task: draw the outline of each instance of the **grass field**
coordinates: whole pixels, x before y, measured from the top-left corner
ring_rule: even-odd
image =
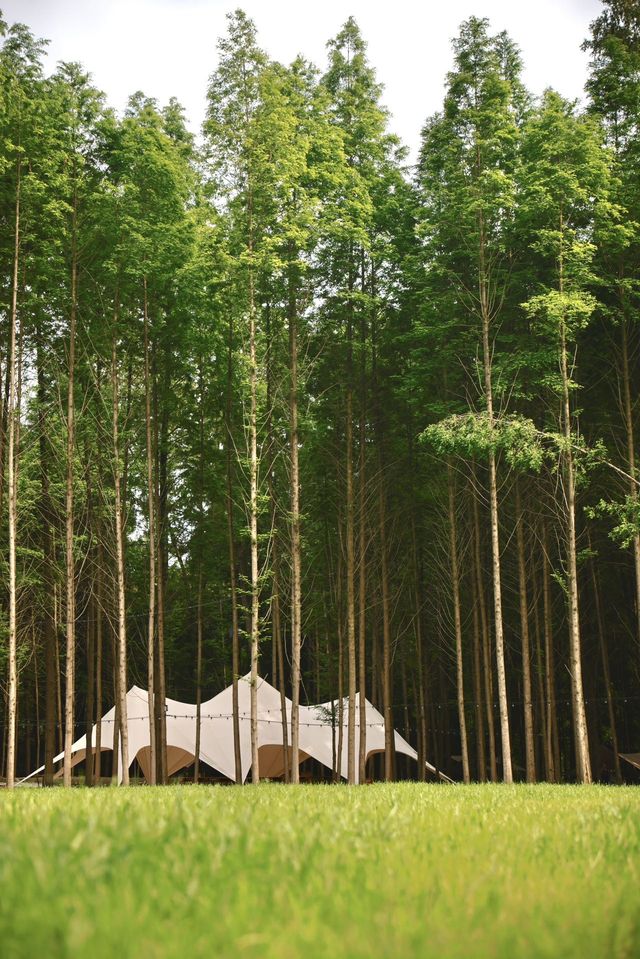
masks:
[[[355,788],[323,786],[188,787],[51,791],[28,789],[0,794],[0,955],[5,959],[73,957],[262,957],[289,959],[456,957],[581,957],[640,957],[640,790],[634,788],[537,786],[449,786],[406,783]]]

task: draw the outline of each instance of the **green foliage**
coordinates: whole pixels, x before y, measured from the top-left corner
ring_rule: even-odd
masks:
[[[491,423],[486,413],[455,414],[428,427],[421,436],[431,444],[440,455],[456,454],[467,459],[479,458],[487,461],[490,453],[503,453],[506,462],[515,469],[539,472],[545,460],[544,438],[533,422],[519,415],[505,416]]]
[[[121,476],[124,500],[129,679],[145,685],[149,571],[143,309],[148,311],[152,438],[169,696],[194,699],[197,599],[201,583],[206,687],[211,693],[230,682],[229,511],[242,632],[247,624],[248,514],[249,331],[256,330],[261,620],[267,624],[278,579],[282,637],[290,637],[290,332],[297,331],[303,557],[303,669],[319,696],[335,694],[345,626],[346,449],[349,426],[357,573],[365,572],[364,624],[367,682],[379,693],[381,511],[388,552],[393,697],[413,738],[421,668],[427,701],[454,696],[448,641],[450,585],[443,458],[456,457],[461,478],[457,490],[465,675],[473,677],[470,645],[476,590],[485,587],[488,636],[492,630],[487,571],[486,465],[496,457],[503,562],[505,631],[513,638],[520,627],[513,526],[517,506],[509,471],[520,473],[527,570],[538,603],[542,566],[538,542],[544,533],[555,586],[566,593],[563,552],[566,463],[576,475],[578,537],[594,536],[593,554],[582,553],[581,580],[596,555],[604,600],[621,608],[611,640],[614,683],[628,689],[635,613],[629,600],[631,563],[607,542],[602,517],[625,550],[640,532],[637,503],[629,492],[629,426],[637,432],[637,368],[640,277],[640,24],[633,0],[605,0],[587,45],[592,61],[587,111],[550,90],[535,102],[522,85],[520,54],[509,37],[475,16],[460,26],[441,110],[426,121],[416,175],[406,167],[406,151],[388,129],[389,115],[359,27],[350,17],[329,44],[325,75],[300,57],[288,66],[273,62],[260,47],[254,23],[240,9],[231,14],[209,85],[202,147],[196,143],[177,100],[161,105],[138,90],[121,116],[110,110],[80,64],[67,63],[44,75],[44,45],[23,25],[0,24],[0,348],[6,406],[6,363],[13,274],[15,216],[20,178],[18,330],[21,381],[18,489],[18,601],[21,717],[42,719],[47,611],[64,623],[65,413],[72,260],[77,260],[75,552],[77,558],[78,718],[83,722],[94,609],[102,610],[104,701],[113,699],[114,471]],[[566,701],[564,604],[550,600],[559,705]],[[603,680],[593,665],[598,621],[585,583],[585,670],[597,697]],[[119,380],[120,463],[112,454],[112,346]],[[6,468],[0,498],[0,570],[7,576]],[[509,638],[509,697],[520,685],[521,654]],[[562,705],[558,706],[563,769],[570,776],[571,759]],[[437,722],[432,733],[444,760],[454,748]],[[0,603],[0,667],[6,662],[6,609]],[[350,944],[370,955],[376,941],[345,932]],[[411,954],[412,942],[384,940],[389,954]],[[6,436],[0,415],[0,470],[6,466]],[[269,640],[264,639],[264,673],[271,671]],[[625,356],[631,414],[624,408]],[[333,952],[339,934],[317,942]],[[227,932],[244,920],[231,910]],[[83,916],[72,943],[83,944]]]
[[[609,517],[615,524],[610,531],[610,538],[623,548],[627,549],[632,546],[634,539],[640,535],[640,499],[627,495],[622,502],[600,500],[597,505],[588,509],[588,515],[593,519],[599,516]]]
[[[592,264],[596,248],[592,240],[599,220],[609,220],[617,214],[609,201],[611,158],[603,145],[601,129],[592,118],[576,117],[573,106],[553,91],[545,92],[541,107],[530,116],[523,130],[521,192],[517,221],[521,234],[528,237],[540,269],[537,280],[544,290],[529,299],[523,307],[535,321],[534,331],[553,340],[575,341],[579,331],[588,326],[597,302],[590,290],[595,281]]]

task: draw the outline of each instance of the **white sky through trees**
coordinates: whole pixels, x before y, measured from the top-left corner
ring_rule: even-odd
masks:
[[[0,0],[5,20],[26,22],[36,35],[50,39],[48,71],[60,60],[79,60],[115,109],[123,109],[130,94],[139,90],[163,103],[175,95],[185,108],[190,128],[198,132],[204,115],[207,80],[217,64],[216,41],[226,31],[225,14],[239,5],[256,21],[260,44],[272,58],[288,63],[299,53],[324,70],[326,41],[335,35],[349,15],[355,16],[368,43],[369,58],[385,88],[384,101],[392,113],[391,127],[416,156],[421,128],[427,116],[441,107],[445,74],[451,65],[451,41],[463,20],[472,15],[487,16],[494,31],[506,29],[522,51],[526,86],[537,94],[550,85],[569,98],[581,97],[587,70],[587,55],[579,49],[601,7],[599,0],[350,0],[249,0],[243,3],[221,0]]]

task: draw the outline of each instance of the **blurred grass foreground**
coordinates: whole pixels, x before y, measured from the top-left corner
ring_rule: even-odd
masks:
[[[264,785],[240,788],[184,786],[158,788],[50,790],[26,789],[0,795],[0,955],[5,959],[28,957],[136,957],[164,959],[207,957],[258,957],[265,959],[461,957],[640,957],[640,791],[634,788],[555,786],[451,786],[402,783],[364,787]]]

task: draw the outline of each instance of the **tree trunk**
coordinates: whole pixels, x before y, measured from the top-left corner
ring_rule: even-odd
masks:
[[[240,656],[236,574],[235,541],[233,507],[232,451],[233,445],[232,412],[233,374],[233,320],[230,315],[227,367],[227,379],[225,421],[227,438],[226,445],[226,494],[230,592],[232,629],[232,718],[234,749],[235,773],[236,784],[242,784],[242,773],[240,739],[238,685],[240,666]]]
[[[347,363],[346,378],[345,419],[346,527],[347,630],[348,693],[347,762],[347,780],[350,785],[355,784],[357,779],[355,740],[355,728],[357,665],[355,627],[355,548],[354,525],[353,452],[353,373],[352,369],[353,303],[353,273],[350,265],[347,328]]]
[[[17,418],[16,345],[19,256],[20,252],[20,216],[21,162],[18,158],[16,174],[15,221],[11,311],[9,342],[8,373],[9,377],[8,428],[9,553],[9,679],[8,702],[8,734],[6,779],[8,788],[13,788],[15,784],[17,722],[17,599],[16,566],[17,502]]]
[[[513,780],[511,757],[510,734],[506,677],[502,608],[498,521],[496,470],[495,458],[492,452],[490,457],[489,470],[491,527],[493,584],[494,598],[494,620],[496,659],[498,684],[498,698],[500,717],[502,762],[503,766],[503,781],[510,784]]]
[[[299,783],[299,705],[300,683],[301,627],[301,555],[298,445],[298,355],[297,332],[297,308],[294,269],[290,264],[288,281],[289,289],[288,317],[289,321],[290,369],[290,446],[291,520],[291,546],[292,590],[291,601],[292,655],[291,760],[291,783]],[[288,253],[293,256],[291,249]]]
[[[200,772],[201,715],[202,692],[204,615],[203,610],[203,556],[204,548],[203,544],[205,511],[204,502],[205,435],[204,418],[204,403],[205,399],[203,375],[204,360],[201,355],[199,363],[198,381],[199,391],[199,458],[198,479],[200,534],[198,542],[198,573],[196,639],[196,720],[195,743],[194,783],[198,784]]]
[[[480,620],[478,608],[477,587],[475,576],[475,570],[472,570],[471,584],[473,631],[473,681],[475,704],[474,716],[475,720],[476,744],[476,759],[477,779],[483,783],[486,779],[486,766],[485,743],[482,686]]]
[[[395,756],[394,741],[394,728],[392,708],[391,677],[390,597],[389,592],[386,527],[386,509],[384,489],[384,484],[381,472],[378,495],[379,529],[382,599],[383,647],[382,684],[383,711],[385,724],[385,781],[389,782],[394,780],[394,760]]]
[[[454,618],[456,661],[456,680],[458,715],[459,722],[463,773],[463,781],[468,784],[470,780],[470,774],[465,709],[461,614],[459,588],[459,578],[457,544],[454,482],[451,464],[447,465],[448,481],[448,501],[451,577]]]
[[[572,445],[568,361],[564,323],[561,332],[560,363],[562,380],[563,426],[564,448],[562,456],[563,462],[563,488],[565,500],[567,529],[566,534],[568,595],[570,642],[570,669],[575,743],[576,749],[576,771],[578,782],[591,783],[591,768],[582,676],[581,645],[578,586],[575,516],[575,483]]]
[[[87,607],[86,636],[86,652],[87,686],[85,718],[86,751],[85,766],[85,783],[87,787],[93,786],[93,778],[94,758],[92,746],[92,736],[95,687],[95,600],[92,580],[89,585],[90,593]]]
[[[156,772],[157,782],[163,785],[167,785],[166,698],[165,655],[165,608],[167,540],[166,533],[167,528],[166,469],[166,438],[167,422],[164,410],[160,427],[157,367],[154,348],[153,355],[154,360],[152,376],[153,388],[154,427],[156,471],[155,477],[156,513],[156,579],[157,617],[155,678],[156,682],[155,699],[156,723],[156,749],[157,759]]]
[[[366,403],[366,343],[367,333],[366,316],[364,308],[361,312],[360,345],[361,352],[360,365],[360,406],[359,429],[359,510],[358,521],[359,543],[359,580],[358,597],[359,601],[358,670],[359,702],[358,776],[358,783],[364,783],[366,776],[366,747],[367,737],[366,714],[366,574],[367,553],[366,532]],[[365,285],[363,255],[362,272],[362,285],[363,291]]]
[[[493,675],[488,616],[486,606],[482,571],[479,510],[476,495],[473,499],[474,542],[474,561],[480,623],[482,635],[482,647],[484,674],[484,687],[487,725],[489,744],[490,777],[492,782],[496,782],[498,778],[497,771],[497,758],[494,723],[493,682]],[[474,465],[474,486],[477,485],[477,474]]]
[[[358,595],[359,605],[358,670],[359,704],[358,778],[358,783],[364,783],[366,776],[366,748],[367,736],[366,713],[366,564],[367,560],[365,510],[366,488],[366,457],[365,453],[366,431],[364,404],[363,397],[359,428],[359,558],[359,582]],[[364,372],[361,379],[364,381]]]
[[[279,590],[279,568],[274,565],[274,587],[277,583],[278,592],[274,592],[272,601],[273,635],[276,645],[277,658],[279,677],[280,705],[283,741],[284,771],[284,780],[288,783],[291,778],[291,766],[289,760],[288,733],[289,735],[285,685],[285,670],[284,647],[281,624]]]
[[[492,447],[489,456],[489,486],[491,535],[496,657],[501,734],[501,747],[504,782],[509,783],[513,782],[506,673],[502,605],[501,565],[499,534],[499,521],[495,454]],[[490,295],[488,285],[487,268],[485,260],[486,242],[484,222],[480,213],[479,280],[479,295],[482,325],[483,367],[486,407],[490,430],[494,429],[493,389],[492,378],[492,352],[490,340]]]
[[[394,726],[392,709],[391,644],[390,621],[390,598],[388,568],[387,529],[387,516],[384,471],[384,434],[380,383],[378,377],[376,323],[372,320],[372,374],[375,396],[376,433],[378,452],[378,532],[379,536],[383,639],[382,648],[382,697],[385,728],[385,782],[393,781],[395,773],[395,757]],[[372,295],[376,295],[372,280]]]
[[[338,561],[336,598],[338,613],[338,654],[337,658],[338,664],[338,704],[337,715],[338,733],[336,753],[336,763],[334,769],[334,782],[340,782],[342,771],[342,761],[344,734],[344,639],[343,635],[344,625],[344,618],[342,604],[342,557],[340,556]],[[335,708],[333,712],[335,721]]]
[[[259,652],[259,597],[260,593],[258,543],[258,475],[257,418],[258,388],[256,312],[253,273],[251,268],[249,275],[249,316],[250,326],[249,337],[250,359],[250,416],[249,427],[250,449],[250,524],[251,570],[251,667],[250,712],[252,781],[255,785],[260,781],[259,762],[259,742],[257,696]],[[251,241],[249,250],[251,256],[253,252]]]
[[[539,735],[538,762],[538,767],[540,770],[546,761],[544,751],[547,740],[547,713],[545,703],[545,681],[543,661],[543,632],[541,627],[540,606],[539,599],[541,594],[539,587],[536,562],[533,556],[533,550],[530,550],[529,556],[534,600],[533,606],[534,616],[535,653],[536,659],[536,673],[538,700],[538,710],[540,731]]]
[[[120,751],[119,747],[120,725],[120,721],[119,717],[120,707],[119,676],[117,661],[118,657],[115,641],[112,646],[114,665],[114,699],[115,703],[113,727],[112,750],[112,773],[111,780],[113,785],[117,785],[119,777]]]
[[[280,708],[282,725],[284,781],[288,783],[291,778],[291,766],[289,748],[289,721],[286,704],[286,684],[283,641],[282,636],[280,598],[280,546],[278,532],[278,515],[273,478],[273,464],[275,441],[272,424],[271,359],[271,333],[269,320],[267,317],[267,332],[269,355],[267,366],[267,397],[269,444],[272,458],[269,470],[269,497],[271,505],[272,567],[271,625],[272,635],[272,667],[274,682],[280,693]]]
[[[111,365],[113,444],[114,496],[117,587],[117,624],[118,646],[120,743],[122,758],[122,785],[129,786],[128,719],[127,710],[127,655],[124,544],[123,515],[121,496],[120,456],[119,433],[119,395],[115,328],[112,343],[112,361]],[[117,305],[114,327],[117,328]]]
[[[420,585],[421,579],[417,545],[415,491],[412,481],[411,490],[411,533],[413,580],[415,633],[417,665],[417,694],[419,742],[418,756],[419,768],[418,773],[419,781],[426,781],[426,766],[428,747],[427,714],[425,695],[425,674],[424,653],[422,633],[422,611],[420,597]],[[410,456],[410,472],[413,476],[413,457]]]
[[[198,574],[197,613],[197,639],[196,662],[196,724],[194,778],[194,783],[199,783],[200,765],[201,719],[202,685],[203,659],[203,579],[202,560],[200,560],[200,568]]]
[[[53,589],[54,605],[55,668],[58,727],[58,747],[57,752],[62,752],[64,747],[63,711],[62,696],[61,667],[59,635],[61,623],[61,597],[59,594],[57,585],[54,581]],[[54,556],[55,554],[55,544],[54,546]]]
[[[45,762],[44,783],[48,786],[53,786],[53,759],[56,752],[56,706],[57,674],[56,665],[57,637],[52,605],[55,601],[53,594],[53,573],[55,561],[51,528],[52,518],[52,509],[49,490],[48,467],[44,418],[44,398],[40,405],[40,463],[41,479],[43,570],[43,583],[48,600],[43,607],[43,635],[45,651]],[[38,363],[39,392],[44,391],[44,384],[41,359]]]
[[[155,712],[155,619],[156,597],[156,569],[155,546],[156,542],[155,511],[154,447],[153,440],[151,400],[150,354],[147,281],[146,274],[143,278],[144,357],[145,403],[148,520],[149,566],[149,589],[147,643],[147,672],[149,728],[150,744],[149,769],[150,785],[156,785],[157,756]]]
[[[543,569],[543,608],[544,630],[545,660],[545,684],[547,711],[545,752],[547,772],[547,779],[551,782],[558,782],[560,770],[557,762],[558,752],[556,747],[557,729],[555,682],[555,670],[553,640],[551,598],[549,567],[548,540],[546,525],[544,523],[542,535]]]
[[[100,525],[98,529],[96,584],[96,697],[95,708],[96,730],[94,773],[94,781],[101,782],[102,764],[101,760],[102,738],[102,676],[103,646],[103,550]]]
[[[66,645],[65,738],[63,777],[63,783],[66,788],[71,785],[72,758],[71,753],[74,729],[75,669],[75,571],[74,546],[74,459],[75,437],[75,349],[77,310],[77,210],[78,204],[77,193],[74,189],[72,209],[71,297],[69,331],[68,368],[66,475],[66,536],[65,540],[66,560]]]
[[[516,481],[516,528],[519,580],[519,596],[521,631],[521,645],[523,668],[524,726],[525,740],[525,753],[526,781],[531,783],[536,781],[534,728],[533,721],[533,704],[531,670],[531,660],[528,597],[524,537],[524,518],[518,481]]]

